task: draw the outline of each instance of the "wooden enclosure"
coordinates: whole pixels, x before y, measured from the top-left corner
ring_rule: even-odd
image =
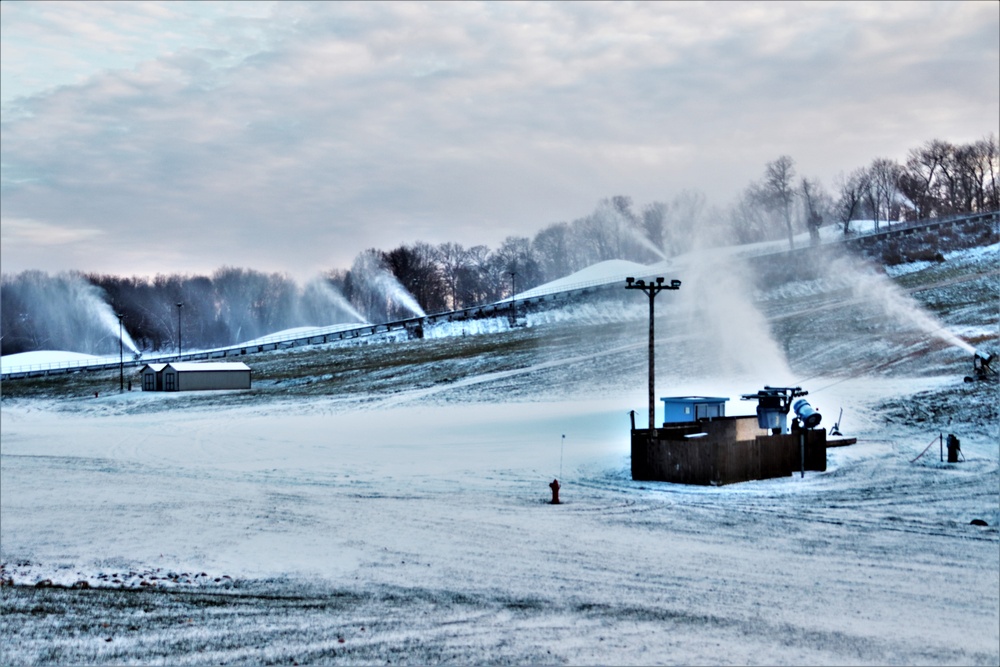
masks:
[[[788,476],[802,468],[801,451],[803,438],[805,451],[804,470],[826,471],[826,429],[812,429],[784,435],[769,435],[757,426],[756,417],[729,417],[683,425],[671,425],[651,432],[647,429],[635,429],[631,433],[632,476],[634,480],[704,485],[718,485]]]

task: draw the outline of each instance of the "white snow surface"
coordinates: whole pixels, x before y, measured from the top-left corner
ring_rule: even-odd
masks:
[[[664,269],[670,265],[666,262],[650,265],[645,265],[625,260],[607,260],[590,266],[569,275],[517,294],[514,299],[521,300],[566,291],[615,282],[624,282],[626,277],[646,277]]]
[[[843,407],[842,430],[858,444],[828,451],[828,471],[715,488],[631,481],[628,411],[645,405],[644,386],[618,392],[615,378],[601,376],[588,392],[568,400],[535,378],[559,366],[576,373],[598,354],[622,354],[582,347],[578,354],[537,359],[520,368],[455,375],[461,379],[441,383],[403,378],[391,392],[261,399],[252,391],[226,393],[232,400],[202,408],[199,396],[153,392],[103,393],[99,398],[3,399],[0,410],[0,578],[19,588],[0,587],[5,613],[0,648],[2,664],[87,662],[167,664],[333,662],[640,664],[1000,664],[1000,427],[942,413],[941,421],[886,420],[875,408],[885,398],[920,416],[917,392],[973,392],[954,377],[808,377],[809,400],[830,426]],[[138,609],[100,602],[93,591],[69,591],[84,609],[81,626],[33,601],[34,585],[45,580],[66,587],[83,582],[108,594],[127,588]],[[730,396],[727,415],[753,413],[737,396],[758,386],[727,371],[719,377],[674,376],[658,395]],[[597,304],[525,314],[528,328],[565,320],[623,321]],[[506,318],[428,325],[426,339],[508,331]],[[962,437],[963,463],[942,463],[938,443],[948,428]],[[824,292],[819,282],[803,282],[776,289],[767,299]],[[618,279],[633,266],[607,265],[573,281]],[[169,624],[162,615],[187,591],[201,596]],[[549,482],[559,478],[563,504],[550,505]],[[844,344],[869,346],[877,359],[877,343],[859,335]],[[403,336],[388,333],[362,343],[374,346]],[[310,614],[309,609],[341,599],[347,603]],[[25,635],[7,631],[27,615]],[[978,318],[954,329],[980,330]],[[743,323],[739,345],[751,350]],[[210,613],[196,606],[213,599]]]
[[[67,363],[79,362],[88,363],[101,361],[103,357],[77,352],[53,350],[40,350],[0,356],[0,361],[5,371],[9,368],[28,367],[44,365],[53,365]]]
[[[452,645],[458,638],[471,662],[490,662],[508,642],[533,647],[520,661],[563,661],[573,664],[737,663],[804,664],[927,662],[996,664],[1000,639],[1000,568],[998,564],[998,445],[989,435],[963,441],[965,464],[939,464],[935,451],[913,463],[929,434],[910,430],[887,434],[865,407],[878,397],[942,386],[946,379],[837,381],[817,405],[846,405],[859,445],[830,451],[828,472],[715,488],[632,482],[629,475],[628,408],[642,404],[642,394],[568,401],[540,395],[536,402],[433,403],[423,388],[348,402],[332,398],[207,410],[189,406],[157,411],[144,409],[179,395],[134,392],[80,401],[71,412],[42,400],[6,400],[3,405],[0,500],[3,576],[28,586],[44,579],[66,586],[85,580],[91,587],[252,590],[255,581],[282,581],[285,590],[398,591],[381,614],[447,592],[471,601],[459,609],[406,618],[409,635]],[[696,383],[671,387],[677,394],[726,394],[724,387]],[[241,621],[263,631],[280,620],[265,608]],[[563,505],[547,504],[551,479],[561,479]],[[363,641],[400,642],[369,628]],[[197,656],[173,655],[166,661],[198,664]],[[255,663],[270,653],[250,652],[243,658]],[[977,516],[990,522],[988,529],[968,525]],[[15,663],[32,657],[12,648]]]

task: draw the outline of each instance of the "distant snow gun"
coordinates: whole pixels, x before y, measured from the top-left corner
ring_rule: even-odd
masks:
[[[996,353],[976,349],[974,353],[973,358],[973,376],[965,376],[964,381],[969,382],[995,380],[998,376],[998,371],[992,368],[991,364],[996,358]]]
[[[840,425],[843,415],[843,410],[841,407],[838,418],[836,422],[831,429],[829,435],[834,436],[841,436],[843,435],[840,430]]]
[[[949,434],[946,441],[947,445],[948,459],[947,459],[949,463],[958,463],[961,452],[959,439],[954,434]]]

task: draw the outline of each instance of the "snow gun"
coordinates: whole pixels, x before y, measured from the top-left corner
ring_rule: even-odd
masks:
[[[965,377],[965,382],[981,381],[985,381],[998,376],[998,372],[990,366],[997,356],[993,353],[978,349],[974,351],[973,360],[973,367],[974,375]]]

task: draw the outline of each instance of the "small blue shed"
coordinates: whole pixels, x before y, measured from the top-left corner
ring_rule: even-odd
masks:
[[[725,404],[729,398],[719,397],[689,396],[681,397],[665,397],[661,398],[664,404],[664,425],[674,423],[695,422],[703,418],[710,418],[725,417]]]

